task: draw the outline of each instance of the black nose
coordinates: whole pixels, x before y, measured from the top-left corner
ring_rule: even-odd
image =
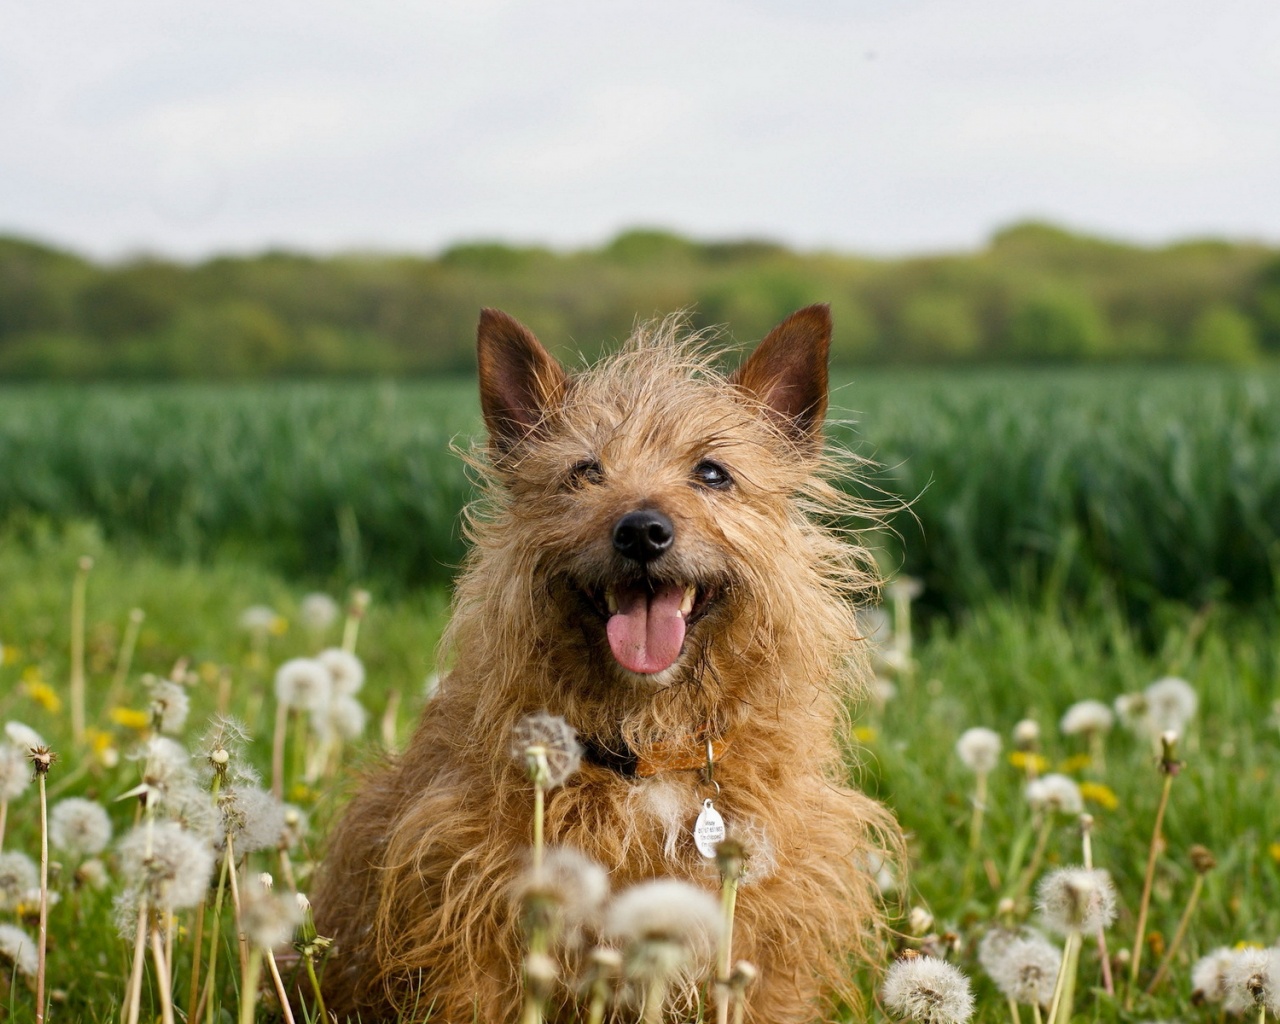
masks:
[[[656,559],[671,547],[674,537],[674,526],[668,517],[653,509],[644,509],[627,513],[616,522],[613,533],[613,544],[616,550],[627,558],[643,563]]]

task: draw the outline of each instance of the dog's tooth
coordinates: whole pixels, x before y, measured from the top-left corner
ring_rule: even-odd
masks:
[[[611,586],[606,588],[605,595],[607,609],[610,614],[615,614],[619,611],[619,606],[614,588]]]
[[[686,587],[680,609],[682,613],[687,614],[691,611],[696,598],[697,590],[696,585],[691,584]]]

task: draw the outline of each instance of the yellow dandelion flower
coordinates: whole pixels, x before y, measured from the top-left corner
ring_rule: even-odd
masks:
[[[1119,805],[1119,799],[1113,790],[1104,784],[1086,781],[1080,783],[1079,788],[1081,795],[1084,799],[1108,810],[1115,810]]]
[[[287,633],[289,626],[288,620],[282,616],[276,616],[272,621],[269,630],[270,634],[278,637]]]
[[[118,706],[109,711],[110,720],[121,727],[140,731],[148,728],[151,723],[151,713],[147,711]]]
[[[1280,863],[1280,842],[1274,842],[1269,845],[1268,850],[1270,856],[1275,862]]]
[[[1074,774],[1088,769],[1091,765],[1092,761],[1089,755],[1084,753],[1080,753],[1068,757],[1059,764],[1058,771],[1065,774]]]
[[[24,678],[22,685],[23,692],[46,711],[52,714],[58,713],[62,707],[62,699],[50,685],[39,678],[39,669],[35,668],[35,674],[36,678]],[[29,669],[23,673],[27,676]]]
[[[1043,773],[1049,766],[1049,762],[1044,756],[1031,752],[1015,750],[1008,754],[1009,763],[1018,770],[1024,771],[1033,765],[1037,773]]]
[[[210,684],[218,682],[220,674],[220,668],[218,664],[206,661],[200,664],[198,668],[198,676],[203,683]]]
[[[290,802],[301,804],[306,804],[313,803],[317,796],[316,791],[304,783],[299,782],[294,784],[290,790],[289,795]]]
[[[0,665],[7,665],[16,663],[21,658],[21,651],[17,647],[10,645],[0,645]]]
[[[859,743],[868,744],[875,742],[878,737],[878,730],[870,726],[861,726],[855,728],[853,732],[854,737]]]

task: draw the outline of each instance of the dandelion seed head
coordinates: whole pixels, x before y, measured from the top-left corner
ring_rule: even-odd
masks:
[[[51,808],[49,814],[49,842],[52,847],[78,857],[97,855],[107,846],[112,834],[111,821],[104,807],[91,800],[73,797],[62,800]]]
[[[1031,719],[1023,719],[1015,724],[1012,734],[1015,746],[1021,750],[1033,750],[1039,743],[1041,732],[1039,724]]]
[[[274,849],[279,845],[285,830],[285,806],[269,792],[251,785],[241,786],[228,786],[219,792],[217,801],[221,822],[215,845],[220,850],[225,844],[225,837],[230,834],[236,854],[242,854],[264,849]]]
[[[46,745],[43,738],[33,729],[23,723],[12,720],[5,723],[5,733],[9,739],[19,750],[23,757],[26,757],[29,751]]]
[[[31,783],[30,770],[23,752],[16,745],[0,741],[0,801],[12,801],[21,795]]]
[[[159,731],[166,734],[179,734],[185,726],[190,708],[190,698],[185,688],[179,683],[168,680],[158,680],[150,687],[151,710],[158,722]]]
[[[277,670],[274,681],[274,689],[277,700],[282,704],[294,710],[316,712],[322,710],[329,702],[332,692],[332,678],[327,668],[318,660],[311,658],[294,658],[283,663]]]
[[[1093,734],[1109,732],[1114,724],[1115,716],[1111,708],[1098,700],[1083,700],[1071,705],[1063,715],[1060,721],[1060,731],[1065,735]]]
[[[904,600],[908,602],[918,599],[924,593],[924,584],[919,578],[903,575],[896,578],[887,584],[885,590],[891,601]]]
[[[971,771],[979,775],[987,775],[997,767],[1003,743],[1000,736],[994,730],[980,726],[966,729],[958,739],[956,745],[956,752],[963,764]]]
[[[1191,976],[1193,995],[1197,995],[1208,1003],[1223,1002],[1227,993],[1227,972],[1236,951],[1228,947],[1219,947],[1201,958],[1193,965]]]
[[[204,898],[214,866],[214,852],[208,842],[174,822],[160,822],[150,826],[150,840],[147,824],[137,826],[122,839],[118,848],[121,871],[132,887],[143,890],[151,904],[161,909],[178,910],[196,905]]]
[[[974,1003],[968,978],[951,964],[930,956],[918,956],[896,961],[888,971],[882,991],[885,1003],[899,1018],[927,1024],[962,1024],[972,1015]]]
[[[1255,1007],[1265,1007],[1271,1014],[1280,1014],[1280,948],[1271,947],[1267,948],[1244,948],[1234,951],[1225,968],[1224,1007],[1228,1012],[1239,1013]]]
[[[240,628],[252,634],[264,635],[272,630],[279,618],[278,614],[270,607],[263,605],[254,605],[244,609],[239,618]]]
[[[354,654],[340,648],[329,648],[315,658],[328,670],[332,681],[333,694],[350,696],[360,691],[365,681],[365,671],[362,661]]]
[[[1048,1006],[1051,1002],[1062,955],[1060,949],[1038,934],[1017,937],[1005,948],[1001,964],[992,978],[1003,994],[1020,1004]]]
[[[527,751],[534,747],[541,747],[545,752],[547,771],[547,778],[544,784],[548,789],[560,786],[578,770],[582,753],[576,731],[562,717],[543,712],[524,716],[517,724],[512,731],[511,756],[521,765],[526,764]]]
[[[34,978],[38,969],[36,945],[28,935],[19,927],[9,924],[0,924],[0,965],[8,965],[22,975],[29,978]],[[0,975],[8,975],[10,970],[0,970]]]
[[[19,851],[0,852],[0,911],[14,911],[24,899],[28,891],[39,886],[39,874],[36,866],[30,857]]]
[[[1105,870],[1070,867],[1055,870],[1045,877],[1039,885],[1037,906],[1046,924],[1051,930],[1064,935],[1074,932],[1090,934],[1111,924],[1116,914],[1116,894],[1109,875]]]
[[[299,846],[306,837],[309,827],[309,820],[305,811],[291,804],[284,804],[283,809],[283,825],[280,837],[280,845],[283,849],[292,850]]]
[[[357,740],[364,733],[368,718],[368,711],[353,694],[335,694],[326,708],[313,718],[315,730],[321,735],[336,735],[347,741]]]
[[[104,862],[96,858],[91,858],[82,862],[77,868],[74,876],[77,883],[88,888],[99,891],[105,889],[109,881],[109,875]]]
[[[262,949],[272,949],[289,942],[297,925],[301,922],[301,911],[292,895],[276,895],[260,876],[244,887],[239,924],[244,935],[252,946]]]
[[[1145,688],[1146,714],[1149,724],[1149,730],[1153,735],[1171,731],[1181,734],[1195,715],[1198,707],[1198,698],[1195,690],[1186,680],[1176,677],[1165,677],[1155,681]]]
[[[1027,782],[1025,793],[1027,801],[1033,810],[1040,813],[1053,813],[1071,816],[1080,814],[1083,810],[1083,798],[1078,784],[1067,776],[1055,772]]]
[[[572,933],[583,927],[596,925],[609,892],[608,875],[604,868],[577,850],[569,847],[556,847],[546,850],[540,868],[530,867],[518,881],[516,896],[523,903],[532,897],[547,900],[553,908],[557,923]]]
[[[132,885],[113,896],[112,902],[112,925],[122,940],[133,941],[136,932],[141,895],[139,888]]]
[[[684,882],[671,879],[659,879],[631,886],[614,898],[606,913],[604,933],[633,951],[636,946],[650,945],[649,954],[656,957],[653,963],[640,965],[641,970],[669,968],[675,970],[690,960],[700,960],[711,956],[720,927],[720,910],[717,900],[707,892]],[[662,958],[668,954],[672,962],[665,964]]]
[[[305,628],[312,633],[321,633],[331,627],[337,620],[340,614],[340,608],[336,600],[326,593],[314,592],[304,595],[299,606],[299,617]]]

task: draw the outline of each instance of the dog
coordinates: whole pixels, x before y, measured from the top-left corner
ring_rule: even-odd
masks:
[[[483,310],[478,327],[479,387],[487,439],[473,457],[484,489],[465,519],[471,551],[459,580],[444,648],[451,667],[403,755],[368,774],[333,833],[314,899],[317,928],[335,941],[323,983],[329,1011],[365,1021],[403,1017],[459,1024],[515,1020],[522,1002],[520,910],[512,897],[530,850],[532,789],[524,764],[510,753],[512,729],[532,712],[563,716],[586,751],[580,769],[546,797],[546,842],[576,849],[607,869],[614,889],[666,875],[719,892],[717,869],[697,847],[692,829],[708,799],[746,849],[732,951],[759,969],[745,1004],[748,1021],[796,1022],[820,1019],[833,1000],[853,997],[852,973],[878,943],[884,915],[875,867],[898,850],[899,831],[887,810],[846,785],[839,733],[866,667],[854,606],[875,588],[874,563],[843,529],[853,504],[829,479],[847,465],[823,444],[831,322],[827,306],[810,306],[781,321],[732,374],[675,318],[642,326],[618,352],[583,371],[567,372],[525,326],[498,310]],[[566,983],[547,1008],[548,1020],[584,1020]]]

